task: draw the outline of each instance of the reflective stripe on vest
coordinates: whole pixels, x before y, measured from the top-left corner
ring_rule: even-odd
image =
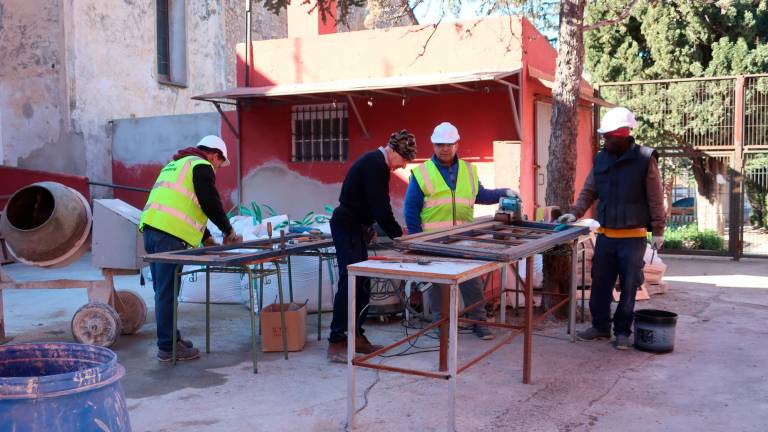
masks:
[[[164,187],[175,191],[185,196],[191,200],[196,204],[199,205],[198,199],[195,193],[185,188],[184,181],[188,172],[192,165],[192,163],[188,162],[184,164],[178,176],[177,180],[174,182],[158,180],[156,182],[153,186],[153,188]]]
[[[191,246],[198,246],[202,239],[208,219],[201,207],[194,191],[193,176],[193,168],[198,165],[211,165],[208,161],[196,156],[188,156],[171,162],[162,169],[154,185],[142,214],[139,227],[142,231],[145,224],[176,237],[182,240]]]
[[[458,170],[456,187],[453,193],[440,172],[436,164],[431,159],[411,170],[424,196],[424,202],[420,216],[423,230],[427,231],[448,228],[470,222],[474,219],[473,208],[479,187],[476,170],[472,164],[462,160],[458,161]]]
[[[179,210],[155,202],[153,203],[148,203],[144,210],[150,209],[154,209],[168,214],[194,227],[198,231],[204,232],[205,226],[198,223],[188,216],[183,213]]]

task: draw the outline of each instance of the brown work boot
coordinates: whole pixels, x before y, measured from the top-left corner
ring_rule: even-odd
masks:
[[[356,353],[365,354],[369,354],[375,352],[383,347],[380,345],[375,345],[370,342],[364,335],[356,335],[355,346]]]
[[[341,341],[339,342],[329,342],[327,353],[327,357],[328,361],[335,363],[340,363],[347,364],[347,341]]]

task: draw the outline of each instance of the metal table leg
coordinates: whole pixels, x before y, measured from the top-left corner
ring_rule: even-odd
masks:
[[[506,285],[507,269],[508,265],[501,265],[500,277],[501,277],[500,289],[501,293],[500,302],[500,306],[499,323],[506,323]]]
[[[288,358],[287,335],[285,316],[285,311],[284,298],[282,288],[282,284],[281,279],[279,262],[274,260],[274,264],[276,271],[277,275],[278,289],[279,303],[281,326],[282,340],[283,344],[284,358],[286,361]]]
[[[261,314],[263,306],[264,284],[264,267],[263,263],[259,263],[259,287],[258,304],[259,314],[260,320],[259,318],[258,334],[261,335],[262,326],[261,325]]]
[[[582,268],[581,281],[581,323],[585,323],[585,295],[586,287],[585,283],[586,257],[586,247],[582,242],[582,265],[581,270]]]
[[[206,324],[205,347],[206,353],[210,353],[210,275],[209,266],[205,266],[206,288],[206,295],[205,308]]]
[[[253,373],[257,374],[257,358],[256,335],[255,313],[254,308],[255,304],[254,297],[254,282],[253,273],[250,266],[243,266],[244,270],[248,273],[248,282],[249,300],[250,310],[249,312],[250,316],[252,351]]]
[[[180,274],[182,267],[181,265],[176,265],[174,272],[174,283],[173,306],[172,350],[172,364],[175,365],[177,361],[177,333],[178,301],[179,290],[180,280]]]
[[[439,325],[439,371],[443,372],[449,370],[449,342],[450,322],[445,321]],[[441,318],[445,317],[446,311],[450,310],[450,285],[433,285],[432,289],[441,289]]]
[[[576,322],[576,308],[577,280],[576,272],[578,261],[578,257],[577,253],[578,247],[578,241],[573,241],[571,249],[572,252],[571,257],[571,271],[569,295],[568,316],[568,330],[571,336],[571,341],[576,342],[576,332],[575,328]]]
[[[287,257],[287,269],[288,273],[289,291],[289,299],[292,304],[294,300],[293,293],[292,272],[291,257],[289,254]]]
[[[322,252],[318,250],[318,295],[317,318],[317,340],[320,341],[321,340],[322,318],[322,288],[323,280],[322,282],[323,268],[323,257]]]
[[[519,265],[516,261],[514,265],[515,277],[515,316],[519,316],[519,307],[520,303],[519,302],[520,284]]]
[[[348,347],[347,351],[348,379],[347,423],[349,430],[354,430],[355,424],[356,405],[355,372],[353,361],[355,353],[356,325],[356,277],[350,274],[348,277]]]
[[[450,286],[449,327],[449,352],[448,356],[449,370],[449,395],[448,418],[448,432],[455,432],[456,397],[457,381],[458,349],[457,345],[458,341],[458,303],[457,294],[459,290],[459,285],[455,283]]]
[[[533,275],[534,269],[534,258],[530,256],[526,258],[525,304],[524,342],[523,382],[528,385],[531,381],[532,369],[532,347],[533,325],[533,291],[534,279]]]

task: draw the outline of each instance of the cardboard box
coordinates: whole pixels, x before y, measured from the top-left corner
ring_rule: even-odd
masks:
[[[290,303],[281,305],[285,311],[285,317],[287,340],[287,347],[288,351],[301,351],[305,345],[307,337],[307,309],[305,304]],[[260,314],[262,335],[261,340],[262,348],[263,352],[283,351],[283,342],[280,315],[280,305],[276,304],[271,304],[264,307]]]

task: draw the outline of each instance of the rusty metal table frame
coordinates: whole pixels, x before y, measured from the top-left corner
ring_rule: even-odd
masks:
[[[355,287],[357,277],[373,277],[385,279],[415,279],[449,286],[449,307],[447,316],[412,335],[369,354],[355,358],[356,316],[356,297],[354,288],[349,290],[348,303],[348,388],[347,422],[351,430],[355,428],[356,396],[355,367],[363,367],[447,380],[450,392],[449,403],[449,430],[453,430],[455,419],[456,380],[458,373],[475,363],[474,361],[458,370],[458,301],[457,296],[460,283],[493,272],[501,267],[500,262],[462,261],[468,267],[460,273],[428,273],[431,267],[410,263],[395,263],[379,261],[365,261],[347,266],[349,286]],[[447,321],[449,325],[447,354],[448,364],[446,373],[424,371],[366,363],[368,360],[386,351],[394,348]],[[500,347],[493,348],[488,354]],[[495,326],[507,326],[501,324]]]
[[[150,263],[158,263],[175,264],[172,351],[172,364],[176,364],[178,301],[180,276],[188,274],[206,272],[206,353],[210,353],[210,273],[237,273],[248,274],[251,330],[253,372],[257,373],[256,331],[253,292],[254,274],[262,278],[270,274],[278,274],[278,288],[279,302],[283,304],[282,281],[280,274],[280,260],[291,255],[333,246],[332,240],[327,236],[312,236],[305,243],[288,244],[287,241],[308,237],[297,234],[282,235],[278,238],[250,241],[235,245],[218,246],[159,253],[143,256],[144,261]],[[283,339],[284,357],[288,359],[287,348],[287,335],[285,331],[285,317],[282,307],[280,311]],[[185,272],[182,271],[184,265],[197,265],[205,268]],[[275,266],[274,270],[263,270],[263,264],[271,262]],[[260,265],[261,269],[255,269],[255,265]],[[245,248],[253,251],[242,252]]]
[[[575,329],[577,281],[576,275],[578,246],[583,240],[586,230],[571,230],[568,236],[560,236],[559,245],[569,245],[571,260],[571,275],[568,294],[541,293],[565,298],[534,319],[533,312],[533,290],[534,256],[553,247],[550,242],[540,247],[526,250],[525,254],[509,262],[490,261],[480,262],[475,270],[459,278],[452,278],[447,275],[426,277],[423,273],[425,269],[412,264],[407,271],[383,272],[377,269],[365,268],[367,261],[348,266],[349,286],[354,286],[356,277],[377,277],[395,279],[415,279],[447,285],[448,295],[443,295],[443,310],[449,310],[449,316],[432,323],[418,332],[369,354],[355,358],[355,290],[351,290],[348,299],[348,425],[353,430],[355,417],[355,366],[448,380],[450,392],[448,430],[455,431],[455,400],[457,375],[510,342],[522,333],[524,338],[523,369],[523,383],[530,384],[532,374],[532,347],[533,329],[536,324],[562,307],[568,305],[568,331],[572,343],[576,341]],[[366,363],[371,359],[427,332],[437,326],[441,326],[440,347],[440,371],[446,373],[423,371]],[[458,311],[457,302],[458,285],[462,282],[497,270],[501,270],[500,308],[499,323],[480,322],[458,317],[463,313],[481,304],[484,300]],[[459,321],[499,328],[512,329],[511,333],[484,352],[476,356],[464,365],[458,367],[457,348],[458,335],[457,330]],[[525,315],[523,325],[506,324],[506,292],[523,292],[525,296]],[[516,289],[506,288],[506,272],[510,264],[516,271]],[[523,258],[526,264],[526,276],[524,281],[520,278],[516,263]],[[518,287],[523,284],[523,291]],[[434,258],[437,262],[442,258]]]
[[[295,253],[288,255],[287,260],[289,279],[289,297],[291,302],[293,302],[293,286],[291,264],[291,256],[318,257],[318,292],[317,323],[317,340],[321,341],[322,319],[322,315],[323,311],[322,306],[323,262],[328,263],[329,267],[329,278],[331,285],[331,290],[333,291],[334,280],[333,263],[336,257],[335,248],[333,251],[329,248],[319,248],[312,250],[307,250],[303,252]]]

